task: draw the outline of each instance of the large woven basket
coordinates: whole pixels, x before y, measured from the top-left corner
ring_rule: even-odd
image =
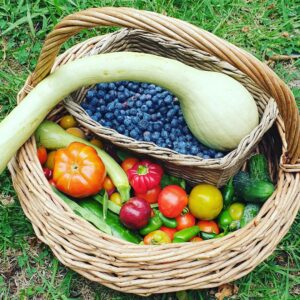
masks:
[[[85,88],[72,95],[72,101],[66,101],[65,106],[81,123],[84,127],[119,146],[152,156],[163,161],[166,168],[173,173],[182,175],[189,179],[189,171],[200,176],[196,179],[222,184],[226,178],[238,170],[252,151],[261,151],[267,156],[273,180],[277,182],[276,191],[264,205],[256,218],[244,228],[222,238],[198,243],[171,244],[158,246],[147,246],[135,245],[100,232],[87,222],[73,213],[68,206],[55,195],[44,176],[36,155],[36,144],[33,136],[19,151],[9,165],[15,188],[26,216],[30,219],[38,238],[48,245],[62,263],[91,280],[123,292],[145,295],[189,289],[210,288],[239,278],[247,274],[272,253],[276,246],[289,229],[300,207],[300,188],[299,179],[300,165],[299,114],[292,94],[286,85],[265,65],[246,52],[207,32],[185,22],[154,13],[125,8],[100,8],[83,11],[69,16],[61,21],[47,37],[35,71],[29,78],[18,96],[18,101],[22,100],[30,90],[58,66],[72,60],[102,52],[122,51],[126,50],[148,52],[175,58],[195,67],[227,73],[243,83],[255,97],[261,113],[261,124],[241,144],[237,150],[233,151],[222,160],[212,160],[208,162],[189,156],[183,156],[147,143],[140,144],[94,122],[76,105],[84,98]],[[66,52],[55,61],[61,45],[71,36],[83,29],[99,26],[119,26],[137,29],[120,31],[109,35],[97,37],[77,45]],[[49,116],[57,119],[65,110],[59,105]],[[266,133],[271,126],[277,112],[272,97],[276,101],[279,111],[275,125]],[[253,149],[263,135],[263,140]]]

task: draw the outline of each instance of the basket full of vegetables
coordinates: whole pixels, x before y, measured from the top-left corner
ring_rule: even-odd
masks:
[[[9,162],[9,169],[24,212],[31,221],[38,238],[48,245],[62,263],[89,279],[120,291],[144,295],[182,290],[214,287],[246,275],[271,254],[290,227],[300,207],[299,158],[299,113],[292,94],[286,85],[266,66],[248,53],[213,35],[188,23],[156,13],[125,8],[94,8],[71,15],[63,19],[47,37],[36,67],[18,96],[18,105],[0,125],[0,172]],[[84,29],[98,26],[118,26],[127,28],[90,39],[71,48],[57,57],[61,46],[67,39]]]

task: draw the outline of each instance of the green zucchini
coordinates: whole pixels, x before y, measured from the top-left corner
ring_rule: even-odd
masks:
[[[271,196],[275,189],[273,184],[272,183],[256,179],[250,177],[248,173],[242,171],[238,173],[238,174],[234,176],[234,187],[236,194],[247,202],[262,203],[264,202]]]
[[[241,228],[247,225],[258,213],[260,209],[260,205],[250,203],[245,206],[245,207],[243,215],[241,220],[240,223]]]
[[[263,154],[257,154],[253,156],[252,156],[249,161],[249,169],[250,177],[254,179],[260,180],[268,182],[271,182],[268,169],[268,164],[267,160]]]

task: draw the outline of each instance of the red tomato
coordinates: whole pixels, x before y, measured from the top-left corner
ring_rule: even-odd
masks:
[[[161,226],[159,230],[164,231],[166,233],[167,233],[171,240],[173,240],[174,236],[174,235],[177,231],[177,229],[175,228],[169,228],[165,226]]]
[[[178,216],[176,219],[178,225],[177,225],[176,229],[179,231],[181,230],[195,225],[196,220],[194,216],[190,213],[186,213],[186,214]]]
[[[121,165],[122,169],[126,172],[125,173],[127,173],[127,171],[133,167],[138,161],[139,163],[139,160],[135,158],[131,157],[130,157],[126,159],[121,163]]]
[[[169,185],[164,188],[159,195],[158,199],[158,203],[159,209],[163,215],[169,218],[175,218],[179,216],[188,202],[188,197],[184,189],[176,185]]]
[[[216,222],[215,221],[211,221],[201,220],[197,223],[197,226],[199,226],[200,230],[204,232],[211,233],[219,234],[220,231],[218,226]]]
[[[203,241],[203,239],[199,237],[194,237],[189,241],[192,242],[198,242]]]
[[[66,194],[76,198],[81,198],[96,194],[102,189],[104,180],[106,173],[105,167],[101,159],[94,148],[78,142],[73,142],[66,148],[57,150],[55,157],[55,161],[53,173],[53,179],[57,188]]]
[[[115,187],[112,181],[109,176],[106,176],[103,183],[103,187],[110,196],[115,190]]]
[[[49,184],[55,187],[56,186],[54,181],[55,180],[51,179],[47,181],[49,182]]]
[[[150,204],[157,203],[158,199],[158,196],[161,191],[161,189],[159,185],[149,190],[145,193],[136,193],[136,197],[144,199]]]
[[[144,237],[144,244],[147,245],[159,245],[164,244],[171,243],[171,240],[168,234],[160,230],[157,230],[150,233]]]
[[[53,175],[53,171],[52,170],[47,168],[43,168],[43,170],[44,174],[47,179],[51,179]]]
[[[47,152],[45,147],[41,146],[40,147],[39,146],[37,150],[37,154],[39,161],[40,161],[41,165],[44,165],[47,160]]]

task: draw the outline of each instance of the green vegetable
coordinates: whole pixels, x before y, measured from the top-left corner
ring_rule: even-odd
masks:
[[[108,207],[108,195],[106,191],[104,192],[103,201],[103,219],[106,220]]]
[[[120,221],[118,216],[108,210],[107,212],[107,216],[105,221],[108,226],[110,227],[112,235],[119,238],[136,244],[140,243],[141,239],[139,235],[125,227]],[[94,215],[100,220],[104,220],[103,213],[103,209],[101,204],[90,198],[80,200],[80,206],[86,209]]]
[[[182,230],[176,232],[174,235],[173,243],[178,243],[187,242],[192,238],[195,236],[200,232],[200,228],[197,226],[191,226],[193,227],[186,228]]]
[[[158,214],[157,212],[154,217],[150,218],[150,219],[146,227],[142,228],[139,232],[141,235],[147,235],[147,234],[156,230],[160,228],[163,224],[163,223]]]
[[[176,219],[168,218],[164,216],[160,211],[158,214],[164,226],[168,227],[169,228],[175,228],[177,227],[177,223]]]
[[[72,92],[84,86],[88,86],[100,82],[107,82],[127,80],[147,82],[157,84],[173,92],[180,101],[182,111],[189,128],[196,138],[209,147],[221,150],[229,150],[237,147],[241,140],[257,126],[259,121],[258,109],[253,98],[244,86],[230,76],[217,72],[202,71],[184,64],[179,61],[149,54],[132,52],[116,52],[84,57],[70,62],[58,68],[36,86],[14,110],[0,124],[0,169],[1,173],[11,158],[27,139],[31,136],[53,107]]]
[[[228,207],[232,202],[233,204],[234,194],[234,189],[233,182],[233,178],[230,178],[230,179],[224,187],[222,191],[223,200],[224,208]]]
[[[239,172],[234,178],[234,188],[237,195],[242,198],[246,201],[250,202],[261,203],[265,202],[272,194],[274,191],[274,185],[271,183],[251,178],[250,177],[248,173],[244,172]]]
[[[232,232],[233,231],[235,231],[241,228],[240,221],[241,220],[233,220],[230,224],[228,228],[228,230]]]
[[[226,230],[228,229],[230,224],[231,224],[233,220],[228,210],[229,209],[227,209],[222,212],[221,213],[218,218],[218,224],[221,229],[225,231]]]
[[[212,239],[217,237],[217,234],[213,233],[201,232],[200,235],[204,241],[205,240]]]
[[[164,174],[161,180],[160,185],[162,189],[167,186],[170,185],[177,185],[183,188],[184,189],[186,189],[186,181],[184,179],[176,177],[166,174]]]
[[[269,175],[268,167],[268,163],[266,157],[262,154],[257,154],[253,156],[252,156],[249,161],[249,170],[250,176],[251,178],[268,182],[272,183]]]
[[[38,128],[35,133],[36,137],[38,143],[42,145],[48,149],[56,149],[63,148],[67,147],[70,143],[75,142],[80,142],[90,146],[94,148],[99,156],[102,160],[110,177],[117,188],[121,196],[122,200],[128,200],[130,196],[130,187],[126,173],[116,161],[104,151],[100,149],[94,145],[85,140],[70,134],[63,130],[60,126],[53,122],[48,121],[44,121]]]
[[[121,207],[113,202],[114,201],[108,200],[107,199],[108,209],[117,214],[121,213],[120,212]],[[103,205],[104,205],[104,193],[103,195],[99,194],[92,196],[93,199]]]
[[[252,220],[258,213],[260,209],[260,206],[256,204],[248,203],[250,204],[247,204],[244,210],[243,216],[240,222],[241,228],[242,228]]]

